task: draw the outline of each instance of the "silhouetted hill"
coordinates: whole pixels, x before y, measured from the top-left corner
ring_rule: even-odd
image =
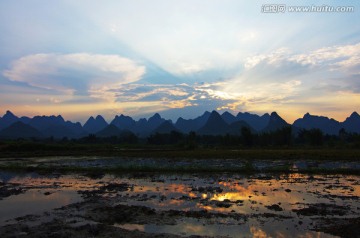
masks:
[[[181,117],[176,121],[175,126],[178,129],[182,132],[184,133],[188,133],[191,131],[197,132],[200,128],[204,126],[208,119],[210,115],[210,112],[207,111],[200,116],[194,119],[190,119],[188,120],[184,119]]]
[[[266,132],[270,132],[278,130],[290,125],[275,112],[272,112],[270,116],[270,118],[268,124],[262,131]]]
[[[128,129],[138,136],[143,137],[149,136],[153,131],[159,127],[162,123],[166,121],[165,119],[161,117],[158,113],[157,113],[148,119],[142,118],[140,120],[136,121],[134,125],[130,128]]]
[[[227,134],[236,135],[240,135],[242,126],[250,128],[253,133],[260,132],[268,132],[277,130],[290,125],[285,121],[275,112],[260,116],[248,113],[238,113],[236,117],[229,112],[225,112],[220,115],[217,111],[207,112],[202,115],[193,119],[184,119],[180,117],[174,125],[169,119],[168,121],[163,118],[157,113],[148,119],[143,118],[137,121],[128,116],[121,115],[115,117],[109,126],[102,116],[98,115],[96,118],[90,117],[83,126],[78,122],[65,121],[61,115],[55,116],[36,116],[32,118],[24,117],[19,118],[8,110],[0,120],[0,131],[5,130],[3,135],[13,138],[24,135],[25,137],[48,137],[52,136],[57,139],[65,137],[72,138],[77,138],[86,136],[90,133],[104,137],[119,136],[122,131],[126,130],[140,137],[146,137],[153,133],[168,133],[175,131],[186,133],[193,131],[203,135],[223,135]],[[345,121],[341,123],[333,119],[321,116],[315,116],[308,113],[301,118],[296,120],[292,126],[292,131],[293,135],[297,135],[301,128],[309,130],[315,128],[322,130],[324,134],[337,135],[342,127],[348,132],[353,132],[360,133],[360,116],[357,112],[353,112]],[[24,134],[19,129],[24,128]],[[14,124],[21,121],[22,124]],[[12,131],[13,136],[9,135]],[[36,131],[30,130],[35,129]]]
[[[79,137],[86,135],[87,135],[87,133],[83,128],[81,124],[82,123],[77,122],[75,123],[70,121],[66,121],[65,123],[65,127],[72,131],[76,138]]]
[[[149,129],[148,128],[147,126],[148,122],[147,119],[143,118],[142,118],[137,121],[136,121],[135,125],[132,130],[136,135],[142,137],[146,136],[151,132],[147,130]]]
[[[95,119],[91,116],[86,122],[83,127],[86,132],[93,134],[95,134],[106,127],[108,124],[101,115],[98,115]]]
[[[338,135],[338,133],[341,128],[341,126],[339,122],[333,119],[329,119],[328,117],[311,115],[307,112],[303,117],[294,121],[293,126],[306,129],[308,130],[310,129],[317,128],[324,132],[323,133],[331,135]]]
[[[8,110],[1,119],[0,122],[0,130],[5,128],[9,126],[18,121],[19,121],[19,118],[12,113],[12,112]]]
[[[147,123],[148,131],[150,131],[150,132],[154,130],[164,122],[165,122],[165,119],[161,117],[158,113],[156,113],[151,117],[149,118]]]
[[[64,125],[65,123],[64,118],[63,120],[62,116],[58,115],[59,116],[36,116],[31,119],[29,123],[29,125],[40,131],[44,131],[45,130],[51,126],[56,125]]]
[[[24,117],[19,118],[13,114],[8,110],[5,115],[0,119],[0,128],[4,129],[8,127],[16,122],[21,122],[26,125],[28,125],[32,128],[36,129],[37,131],[41,133],[41,137],[48,137],[52,136],[56,138],[60,138],[65,137],[74,138],[78,137],[84,133],[84,131],[80,123],[75,123],[68,121],[65,122],[61,115],[57,116],[36,116],[32,118]]]
[[[112,124],[109,125],[105,127],[105,128],[101,130],[97,133],[96,132],[96,136],[101,137],[109,137],[116,136],[116,137],[120,136],[120,135],[122,131],[123,130],[121,130],[116,126]]]
[[[158,133],[163,134],[171,133],[173,131],[178,131],[178,129],[170,122],[172,121],[166,121],[164,122],[154,130],[152,134]]]
[[[247,122],[243,121],[237,121],[230,124],[229,129],[229,134],[234,135],[239,135],[239,136],[241,135],[241,131],[242,127],[246,127],[250,129],[251,132],[255,134],[256,132],[257,131],[253,129]]]
[[[53,137],[56,139],[60,139],[66,137],[70,138],[74,138],[76,137],[75,133],[64,125],[56,124],[50,126],[41,132],[46,137]]]
[[[122,114],[119,116],[116,115],[114,119],[112,120],[110,124],[114,125],[120,129],[122,130],[131,128],[135,125],[135,121],[130,117]]]
[[[44,136],[48,137],[52,136],[55,138],[64,138],[62,137],[76,138],[80,136],[85,134],[85,130],[84,130],[79,122],[75,123],[74,123],[70,121],[65,121],[61,115],[57,115],[59,116],[36,116],[33,118],[29,120],[29,125],[33,127],[42,133]]]
[[[342,124],[341,122],[341,127],[343,127],[347,132],[351,132],[360,133],[360,116],[357,112],[353,112],[350,116],[351,117],[346,118],[346,119]]]
[[[226,111],[221,115],[221,116],[224,121],[228,124],[230,125],[232,123],[236,121],[238,121],[236,117],[230,113]]]
[[[222,118],[218,112],[214,111],[212,111],[207,121],[203,127],[198,130],[198,134],[205,135],[223,135],[228,133],[229,131],[229,126]]]
[[[268,124],[270,119],[270,115],[267,113],[261,116],[255,114],[251,114],[247,112],[244,113],[240,112],[239,112],[236,117],[237,120],[242,120],[249,124],[251,127],[257,131],[260,131],[264,129]]]
[[[12,139],[25,138],[40,138],[44,136],[37,130],[29,125],[25,124],[22,122],[19,121],[12,124],[8,127],[0,131],[0,138]]]
[[[24,123],[25,124],[29,124],[31,120],[31,118],[23,116],[24,117],[19,118],[19,121]]]

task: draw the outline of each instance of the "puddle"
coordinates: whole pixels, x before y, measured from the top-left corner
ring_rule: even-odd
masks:
[[[27,215],[37,214],[74,203],[79,202],[83,200],[78,192],[79,189],[93,189],[100,185],[93,184],[96,181],[90,181],[84,177],[74,175],[68,176],[55,175],[53,174],[44,176],[36,173],[18,174],[6,172],[0,172],[0,186],[5,187],[6,185],[8,192],[3,198],[0,193],[0,225],[4,225],[7,220]],[[20,188],[22,193],[10,192],[19,190]]]
[[[287,227],[283,222],[273,222],[271,226],[263,227],[261,228],[257,225],[247,225],[227,224],[226,226],[217,224],[207,225],[203,224],[195,219],[186,219],[186,220],[176,225],[161,225],[147,224],[143,225],[135,224],[117,224],[114,226],[131,231],[140,231],[155,234],[161,234],[165,233],[178,235],[181,236],[195,236],[199,235],[206,236],[214,236],[215,233],[217,237],[256,237],[260,238],[275,237],[314,238],[334,238],[335,236],[319,232],[309,231],[300,233],[291,227]]]
[[[46,189],[44,190],[30,190],[22,194],[6,198],[0,201],[0,225],[5,224],[7,220],[31,214],[40,214],[46,211],[51,211],[52,209],[61,207],[70,204],[81,201],[81,197],[77,193],[76,191],[68,190],[64,190],[60,191],[56,189]],[[51,193],[48,195],[44,194]]]

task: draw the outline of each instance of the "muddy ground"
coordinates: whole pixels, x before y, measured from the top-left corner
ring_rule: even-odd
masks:
[[[256,174],[243,176],[238,174],[172,174],[138,173],[115,175],[97,173],[85,174],[24,174],[20,176],[13,173],[4,172],[0,184],[0,207],[23,196],[24,201],[20,199],[12,205],[17,207],[22,202],[29,202],[30,194],[33,200],[39,199],[45,207],[48,202],[59,198],[64,206],[50,207],[40,212],[36,212],[3,220],[0,229],[0,237],[289,237],[360,237],[360,193],[359,176],[341,175],[273,174]],[[76,200],[68,200],[67,197],[71,197]]]

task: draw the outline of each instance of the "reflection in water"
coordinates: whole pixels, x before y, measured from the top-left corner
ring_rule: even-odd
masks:
[[[279,238],[286,238],[290,237],[297,238],[333,238],[334,236],[318,232],[308,231],[304,231],[301,235],[297,234],[292,231],[277,231],[273,233],[268,233],[264,230],[254,225],[247,226],[235,225],[227,225],[225,229],[223,225],[211,224],[206,226],[195,219],[186,219],[185,222],[174,225],[163,225],[147,224],[143,225],[135,224],[115,224],[116,227],[133,231],[136,230],[149,233],[167,233],[179,235],[184,236],[198,235],[207,236],[230,237],[260,238],[270,238],[274,237]]]
[[[249,196],[245,195],[243,194],[245,193],[233,192],[227,192],[229,193],[214,194],[211,200],[224,201],[224,200],[237,201],[241,200],[248,199]]]
[[[38,214],[42,212],[57,208],[80,201],[81,199],[80,195],[76,191],[72,190],[64,190],[60,191],[52,189],[46,189],[44,190],[30,190],[22,194],[15,196],[6,198],[0,201],[0,225],[2,225],[6,220],[29,214]],[[49,195],[44,195],[44,193],[52,193]]]
[[[250,232],[253,237],[256,238],[254,237],[259,238],[266,238],[270,236],[267,236],[266,232],[265,232],[261,229],[257,227],[253,226],[250,227]]]
[[[94,178],[81,175],[57,175],[43,176],[36,174],[14,175],[0,173],[0,182],[8,186],[19,186],[24,189],[24,193],[3,198],[0,202],[0,224],[7,219],[28,214],[39,213],[80,201],[82,199],[77,191],[100,191],[97,195],[104,198],[111,204],[136,205],[150,207],[160,211],[176,210],[185,211],[200,211],[205,210],[212,213],[235,214],[247,216],[243,219],[236,219],[232,216],[227,217],[213,216],[209,218],[200,217],[198,218],[184,217],[177,221],[176,225],[166,225],[148,224],[117,224],[117,226],[130,230],[139,230],[152,233],[168,233],[182,235],[199,235],[240,237],[263,237],[333,237],[327,234],[311,231],[312,220],[306,216],[300,216],[292,210],[306,208],[311,204],[334,204],[345,207],[347,212],[343,217],[358,217],[358,201],[360,194],[359,176],[336,176],[295,174],[270,176],[256,175],[245,177],[230,175],[151,175],[139,178],[128,175],[106,175],[100,178]],[[111,189],[110,184],[130,184],[129,188],[120,190]],[[271,214],[266,216],[262,214]]]
[[[0,225],[4,224],[6,220],[30,214],[39,214],[42,212],[61,207],[70,204],[83,200],[77,190],[92,189],[100,187],[97,180],[89,180],[85,177],[74,175],[66,175],[62,176],[58,175],[49,175],[43,176],[35,173],[21,174],[17,174],[6,172],[0,172],[0,182],[12,188],[13,187],[18,189],[20,186],[23,192],[15,196],[4,197],[0,202]]]

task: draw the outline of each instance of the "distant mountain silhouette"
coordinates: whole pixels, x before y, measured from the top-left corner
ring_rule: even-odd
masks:
[[[143,137],[147,136],[150,132],[147,125],[148,125],[148,120],[144,118],[142,118],[137,121],[136,122],[134,128],[131,130],[138,136]]]
[[[121,130],[116,126],[113,124],[111,124],[105,127],[105,128],[101,130],[97,133],[96,132],[96,136],[101,137],[106,137],[119,136],[121,134],[122,130]]]
[[[65,121],[61,115],[57,115],[59,116],[36,116],[33,118],[29,120],[29,125],[33,127],[39,131],[45,136],[48,137],[61,138],[66,137],[73,138],[77,138],[86,134],[80,123],[74,123],[70,121]]]
[[[184,133],[188,133],[192,131],[202,135],[241,135],[241,127],[248,127],[253,133],[274,131],[290,125],[275,112],[260,116],[248,113],[238,113],[236,117],[229,112],[225,112],[221,115],[215,111],[209,112],[207,111],[200,116],[194,119],[187,119],[179,118],[174,125],[171,120],[167,120],[163,118],[157,113],[148,119],[143,118],[137,121],[130,117],[125,115],[115,116],[110,125],[99,114],[96,118],[90,117],[83,126],[78,122],[65,121],[61,115],[55,116],[36,116],[32,118],[24,117],[19,118],[7,110],[3,117],[0,117],[0,138],[26,138],[37,137],[41,138],[45,137],[64,138],[62,137],[76,138],[84,137],[91,133],[101,137],[120,136],[125,130],[130,134],[134,134],[140,137],[146,137],[153,133],[169,133],[172,131],[178,131]],[[296,120],[292,126],[292,134],[297,135],[301,128],[306,129],[319,128],[324,134],[337,135],[342,127],[349,133],[360,133],[360,116],[357,112],[353,112],[343,123],[323,116],[315,116],[308,113],[301,118]]]
[[[148,136],[164,122],[167,121],[157,113],[148,119],[142,118],[138,121],[136,121],[133,127],[129,128],[129,130],[133,132],[135,134],[141,137],[144,137]],[[172,125],[171,121],[170,122]]]
[[[8,127],[0,131],[0,138],[12,139],[23,138],[40,138],[44,136],[38,130],[34,128],[29,125],[23,123],[23,122],[18,121],[12,124]]]
[[[32,118],[24,117],[19,118],[9,111],[7,111],[5,115],[0,119],[0,129],[7,128],[17,122],[21,122],[26,125],[28,125],[32,128],[36,129],[37,131],[41,133],[41,136],[48,137],[52,136],[56,138],[69,137],[73,138],[78,137],[83,133],[83,129],[80,123],[75,123],[68,121],[65,122],[61,115],[57,116],[36,116]]]
[[[75,133],[64,125],[57,124],[51,125],[41,132],[46,137],[53,137],[57,139],[60,139],[65,137],[74,138],[77,136]]]
[[[242,127],[246,127],[248,128],[254,133],[256,132],[247,122],[243,121],[235,121],[230,124],[229,124],[222,118],[224,117],[224,113],[220,116],[219,112],[213,111],[212,111],[208,119],[208,120],[204,126],[198,130],[198,134],[207,135],[225,135],[227,134],[232,135],[236,135],[240,136]],[[230,112],[229,114],[225,113],[225,117],[227,117],[228,121],[232,121],[237,118],[233,117],[232,119]]]
[[[95,119],[91,116],[86,122],[83,127],[86,132],[93,134],[95,134],[105,128],[108,124],[105,120],[101,115],[98,115]]]
[[[270,115],[267,113],[261,116],[255,114],[251,114],[247,112],[244,113],[240,112],[239,112],[236,117],[237,120],[242,120],[249,124],[251,127],[257,131],[260,131],[264,129],[268,124],[270,119]]]
[[[212,111],[205,125],[198,130],[198,134],[205,135],[221,135],[225,134],[229,132],[229,126],[222,118],[218,112],[214,111]]]
[[[226,111],[221,115],[222,118],[226,123],[230,125],[231,124],[239,120],[236,117],[230,113]]]
[[[173,131],[178,131],[178,129],[170,122],[172,121],[166,121],[164,122],[154,130],[152,134],[157,133],[164,134],[171,133]]]
[[[161,116],[157,113],[156,112],[153,116],[148,119],[147,128],[148,126],[148,131],[152,131],[154,130],[164,122],[167,121],[163,118],[161,118]]]
[[[114,119],[112,120],[110,124],[114,125],[118,128],[122,130],[128,129],[133,127],[135,124],[135,120],[134,120],[130,117],[122,114],[119,116],[116,115]]]
[[[130,137],[134,136],[133,132],[132,132],[128,130],[122,130],[120,129],[116,126],[112,124],[107,125],[105,128],[101,130],[97,133],[96,134],[97,137],[106,138],[112,137],[123,138]]]
[[[246,127],[249,128],[252,133],[256,133],[256,129],[255,131],[247,122],[243,121],[236,121],[231,124],[230,123],[229,130],[229,134],[234,135],[239,135],[240,137],[241,133],[242,127]]]
[[[65,124],[65,120],[61,117],[63,116],[57,115],[59,116],[36,116],[31,119],[29,123],[29,125],[40,131],[43,131],[50,127],[54,125],[63,125]]]
[[[341,122],[341,127],[345,129],[347,132],[351,132],[360,133],[360,116],[357,112],[353,112],[350,116],[351,117],[346,118],[346,119],[342,124]]]
[[[73,132],[76,137],[83,136],[81,135],[86,135],[87,133],[83,128],[80,122],[78,122],[74,123],[70,121],[66,121],[65,124],[66,128],[67,128]]]
[[[31,120],[31,118],[23,116],[24,117],[19,118],[19,121],[24,123],[25,124],[29,124]]]
[[[16,116],[10,111],[6,111],[6,112],[3,117],[2,116],[0,123],[1,121],[0,126],[0,130],[5,128],[18,121],[19,121],[19,118]]]
[[[278,130],[290,125],[275,112],[272,112],[270,116],[270,117],[269,121],[267,125],[262,131],[266,132],[270,132]]]
[[[184,133],[188,133],[191,131],[197,132],[200,128],[204,126],[208,119],[210,115],[210,112],[207,111],[200,116],[194,119],[190,119],[188,120],[184,119],[181,117],[176,121],[175,126],[177,128],[182,132]]]
[[[307,112],[303,117],[303,118],[298,119],[292,124],[295,126],[300,128],[309,129],[317,128],[324,132],[323,133],[331,135],[338,135],[338,133],[341,128],[341,126],[339,122],[333,119],[329,119],[328,117],[311,115]]]

